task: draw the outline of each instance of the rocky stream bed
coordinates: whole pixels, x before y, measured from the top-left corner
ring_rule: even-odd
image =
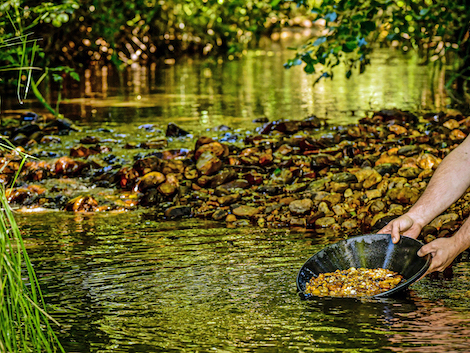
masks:
[[[53,119],[32,113],[12,114],[2,117],[2,134],[16,146],[16,150],[2,152],[0,178],[4,185],[10,185],[19,169],[20,173],[13,188],[7,189],[8,199],[15,208],[23,212],[58,210],[69,212],[123,212],[146,207],[156,219],[195,217],[224,222],[229,226],[290,227],[313,234],[351,236],[377,231],[392,219],[402,214],[418,199],[441,160],[469,134],[470,119],[460,114],[428,113],[420,116],[399,110],[383,110],[361,119],[358,123],[347,126],[328,126],[327,122],[314,116],[299,120],[260,121],[257,131],[234,131],[227,125],[208,130],[207,136],[194,136],[174,123],[162,128],[152,124],[138,127],[144,133],[139,141],[129,142],[124,135],[118,135],[106,128],[89,131],[66,119]],[[421,237],[426,243],[437,237],[450,236],[470,213],[470,194],[464,196],[423,230]],[[22,167],[19,150],[32,155]],[[61,143],[65,135],[73,144],[69,147]],[[190,147],[169,148],[177,143]]]

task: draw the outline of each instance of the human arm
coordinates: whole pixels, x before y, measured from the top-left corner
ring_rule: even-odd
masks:
[[[438,167],[424,192],[415,204],[411,207],[407,213],[393,220],[378,232],[380,233],[391,233],[394,244],[398,242],[401,233],[406,236],[417,238],[422,228],[445,210],[461,196],[470,185],[470,137],[467,137],[461,144],[448,155],[444,159]]]

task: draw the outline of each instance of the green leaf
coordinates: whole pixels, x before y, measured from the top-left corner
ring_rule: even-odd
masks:
[[[80,81],[80,77],[78,73],[74,71],[70,72],[70,76],[73,77],[71,78],[77,81]]]

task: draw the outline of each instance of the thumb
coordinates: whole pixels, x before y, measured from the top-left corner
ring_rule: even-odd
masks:
[[[428,244],[424,245],[418,250],[417,255],[421,257],[423,257],[427,255],[427,254],[431,254],[435,251],[434,250],[432,246],[433,245]]]

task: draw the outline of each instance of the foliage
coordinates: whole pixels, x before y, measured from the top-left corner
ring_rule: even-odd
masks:
[[[59,115],[58,108],[60,97],[55,110],[47,103],[36,86],[51,73],[54,81],[62,82],[63,74],[68,74],[73,78],[78,80],[78,76],[73,70],[66,66],[50,68],[48,57],[38,43],[42,38],[36,37],[32,31],[41,23],[49,23],[55,27],[59,27],[69,20],[69,15],[79,6],[74,0],[68,0],[58,5],[48,2],[44,2],[32,7],[26,5],[22,6],[19,0],[4,1],[0,6],[0,72],[3,72],[0,82],[12,82],[17,88],[17,96],[20,103],[26,97],[30,86],[37,99],[54,115]],[[43,71],[37,83],[34,77],[33,70]],[[42,64],[41,68],[33,64],[38,61]],[[16,79],[14,75],[7,74],[17,72]]]
[[[272,31],[285,21],[292,5],[270,0],[146,0],[124,1],[120,2],[107,0],[85,0],[78,3],[68,0],[62,4],[42,3],[31,7],[24,14],[27,20],[35,22],[37,33],[48,33],[42,39],[41,46],[46,54],[43,60],[52,60],[54,64],[88,63],[92,61],[123,63],[129,64],[136,61],[145,61],[162,57],[174,58],[186,53],[212,54],[225,53],[236,55],[251,42],[255,42],[262,35]],[[44,4],[48,4],[49,12],[46,17]],[[24,8],[30,2],[19,0]]]
[[[51,352],[64,351],[48,321],[53,320],[44,310],[45,305],[34,270],[30,261],[19,229],[15,221],[13,212],[9,206],[5,189],[0,189],[0,196],[0,321],[0,352],[27,352],[31,351],[42,352]],[[0,142],[0,150],[12,150],[9,155],[12,159],[19,153],[13,149],[7,142]],[[26,155],[22,155],[21,165],[25,162]],[[24,277],[28,278],[28,285],[26,285]]]
[[[319,78],[333,78],[334,69],[340,62],[347,66],[346,74],[348,78],[354,71],[362,73],[370,62],[369,57],[376,44],[387,45],[398,48],[405,52],[412,50],[417,50],[425,63],[429,61],[439,64],[448,64],[450,59],[455,59],[448,82],[449,87],[454,81],[460,85],[470,78],[470,52],[469,37],[470,13],[468,9],[470,2],[466,0],[368,0],[364,1],[352,0],[293,0],[297,5],[308,7],[317,17],[317,22],[322,24],[320,36],[310,39],[297,53],[294,58],[287,62],[286,67],[305,64],[304,69],[307,73],[317,73]]]

